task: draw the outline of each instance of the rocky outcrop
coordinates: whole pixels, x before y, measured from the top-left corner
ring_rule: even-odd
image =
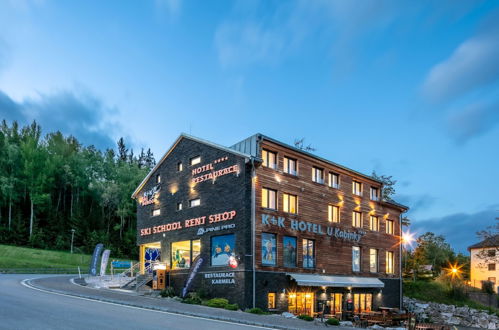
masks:
[[[427,322],[450,325],[473,327],[487,329],[499,329],[499,317],[494,314],[488,314],[487,312],[467,307],[468,306],[458,307],[453,305],[449,305],[430,302],[423,302],[412,298],[404,297],[404,307],[410,312],[415,314],[418,322]]]

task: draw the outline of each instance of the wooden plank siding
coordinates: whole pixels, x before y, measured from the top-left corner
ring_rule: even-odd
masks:
[[[267,271],[296,272],[343,275],[368,276],[383,278],[399,278],[399,241],[400,233],[399,218],[401,210],[386,204],[370,200],[370,186],[377,187],[381,192],[381,183],[348,171],[266,140],[262,144],[262,148],[277,153],[277,170],[261,166],[257,168],[255,184],[256,192],[256,264],[258,270]],[[362,212],[362,228],[366,233],[358,243],[340,240],[336,238],[312,233],[294,231],[289,228],[281,228],[262,224],[261,215],[265,214],[321,224],[324,232],[327,226],[333,226],[352,231],[360,229],[352,226],[352,212],[355,210]],[[277,267],[262,266],[261,232],[277,233]],[[283,268],[283,236],[297,236],[297,268]],[[302,268],[302,242],[303,238],[315,239],[315,249],[316,265],[315,269]],[[277,211],[261,208],[262,187],[277,190]],[[283,212],[283,193],[288,193],[298,196],[298,211],[296,215]],[[283,173],[283,161],[285,155],[297,160],[298,176]],[[352,272],[352,249],[353,245],[361,247],[361,272]],[[369,248],[378,249],[378,273],[371,273],[369,269]],[[340,223],[328,222],[328,204],[340,206]],[[324,169],[324,185],[312,181],[312,166]],[[340,190],[328,186],[328,172],[333,172],[340,175]],[[392,251],[394,255],[394,274],[386,274],[386,251]],[[369,214],[378,216],[380,224],[379,232],[369,231]],[[352,180],[362,182],[362,197],[352,194]],[[394,222],[394,235],[385,234],[386,219]]]

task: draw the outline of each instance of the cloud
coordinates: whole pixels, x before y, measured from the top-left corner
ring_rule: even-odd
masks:
[[[429,231],[444,236],[451,245],[454,250],[458,252],[466,253],[467,247],[479,241],[476,232],[483,230],[490,226],[494,225],[496,220],[494,220],[499,214],[499,205],[494,205],[484,210],[474,213],[458,213],[449,215],[439,218],[434,218],[415,221],[411,224],[411,232],[415,232],[418,236]]]
[[[162,14],[166,13],[170,18],[174,18],[178,16],[180,14],[181,10],[181,4],[182,6],[181,0],[155,0],[155,6],[157,10],[158,13]]]
[[[114,141],[121,129],[120,126],[109,121],[108,116],[117,112],[117,110],[106,106],[96,97],[87,92],[74,92],[64,91],[49,95],[41,94],[36,98],[29,98],[19,102],[12,99],[4,92],[0,91],[0,119],[15,120],[22,124],[26,124],[35,119],[46,133],[56,131],[75,136],[83,143],[87,145],[92,144],[100,148],[108,148],[114,146]]]
[[[472,138],[483,134],[492,129],[499,124],[499,100],[498,102],[483,104],[484,103],[468,105],[465,109],[450,115],[447,121],[450,133],[455,139],[458,144],[463,144]]]
[[[411,195],[397,194],[394,199],[401,204],[409,206],[410,210],[409,209],[410,214],[414,214],[416,212],[420,210],[426,210],[434,205],[437,199],[435,197],[428,194],[416,195]],[[411,218],[411,216],[408,217]]]
[[[449,58],[438,64],[433,67],[427,77],[423,87],[424,92],[427,97],[433,101],[441,102],[450,100],[458,97],[499,80],[499,39],[497,35],[499,28],[494,31],[490,31],[489,33],[472,38],[462,43]]]

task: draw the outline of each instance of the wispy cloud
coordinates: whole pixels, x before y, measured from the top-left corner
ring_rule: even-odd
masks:
[[[426,219],[415,221],[411,224],[411,231],[416,232],[418,236],[429,231],[438,234],[444,235],[446,239],[456,251],[465,253],[468,246],[472,245],[478,241],[476,233],[477,232],[495,224],[495,219],[499,214],[499,205],[494,205],[484,210],[474,213],[458,213],[449,215],[439,218]]]
[[[455,139],[458,144],[462,144],[472,138],[484,134],[499,124],[499,101],[492,103],[478,103],[469,105],[459,112],[451,114],[448,119],[448,125],[450,133]]]
[[[120,126],[109,120],[109,115],[117,112],[117,110],[104,105],[102,101],[90,93],[85,91],[81,91],[75,92],[65,91],[52,94],[41,94],[36,98],[28,98],[18,103],[0,90],[0,120],[5,119],[10,121],[15,120],[23,124],[29,123],[34,120],[41,124],[42,128],[45,132],[58,131],[76,136],[83,143],[88,145],[92,144],[100,148],[106,148],[114,146],[114,142],[121,130]]]

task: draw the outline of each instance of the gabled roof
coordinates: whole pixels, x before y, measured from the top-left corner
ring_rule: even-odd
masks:
[[[499,247],[499,234],[496,234],[480,242],[475,244],[468,247],[468,250],[479,248],[495,247]]]
[[[181,140],[188,139],[208,146],[246,158],[250,159],[252,157],[249,154],[214,143],[206,140],[189,135],[185,133],[181,133],[179,137],[175,141],[154,167],[147,175],[142,181],[138,187],[136,188],[131,197],[135,198],[144,185],[145,185],[152,175],[161,165]]]

